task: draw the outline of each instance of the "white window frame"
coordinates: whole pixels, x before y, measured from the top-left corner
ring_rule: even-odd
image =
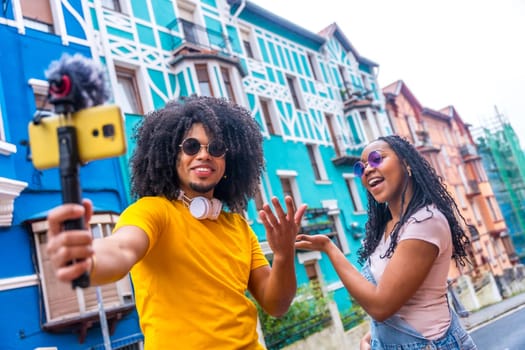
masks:
[[[119,64],[118,62],[115,62],[115,80],[116,86],[114,90],[116,95],[115,98],[116,102],[120,105],[124,114],[144,115],[145,111],[145,107],[143,95],[140,86],[140,76],[138,70],[134,68]],[[132,83],[133,94],[136,100],[135,103],[137,106],[137,111],[134,112],[126,110],[127,106],[131,106],[128,101],[128,96],[125,90],[123,90],[119,81],[120,77],[130,78]]]
[[[448,167],[452,166],[451,165],[450,157],[448,153],[447,148],[448,147],[444,146],[442,147],[441,148],[442,152],[444,160],[445,160],[445,165]]]
[[[12,154],[16,153],[17,149],[15,145],[11,143],[7,142],[4,126],[3,115],[2,111],[2,107],[0,104],[0,155],[3,155],[8,156]]]
[[[459,164],[457,168],[463,185],[465,189],[469,189],[470,187],[466,177],[465,172],[463,166],[463,164]]]
[[[322,207],[329,209],[328,214],[332,219],[334,223],[337,236],[340,243],[343,254],[347,255],[351,253],[349,246],[344,227],[343,227],[340,216],[340,211],[337,200],[333,199],[331,200],[325,200],[321,201]]]
[[[475,200],[471,200],[470,202],[473,213],[478,226],[482,224],[483,224],[483,218],[481,214],[480,210],[476,201]]]
[[[241,46],[245,54],[246,59],[260,61],[261,59],[261,54],[260,54],[256,39],[251,28],[244,26],[240,26],[239,28],[239,32],[240,36]],[[249,43],[252,53],[253,57],[249,57],[246,52],[246,50],[244,44],[245,40]]]
[[[313,163],[311,158],[310,160],[311,164],[316,167],[317,172],[319,175],[319,179],[315,179],[315,183],[329,183],[329,181],[325,166],[319,150],[319,145],[310,143],[307,143],[306,145],[309,159],[313,155]],[[310,152],[308,149],[311,149],[311,154]]]
[[[461,186],[457,185],[455,185],[454,188],[456,196],[457,201],[458,200],[461,207],[461,208],[466,209],[468,206],[466,199],[461,190]]]
[[[65,321],[70,318],[75,319],[87,313],[98,312],[98,305],[96,301],[96,288],[92,287],[84,289],[71,290],[71,285],[57,280],[56,276],[52,273],[50,263],[47,255],[45,243],[47,239],[48,222],[44,217],[43,219],[32,223],[31,227],[34,238],[36,255],[39,268],[39,276],[42,287],[43,300],[47,322],[60,321]],[[124,307],[128,305],[134,304],[134,299],[131,280],[128,274],[120,280],[100,287],[103,295],[105,309],[116,307]],[[100,229],[100,225],[107,225],[114,226],[118,218],[118,214],[108,213],[96,213],[91,217],[90,225],[95,233]],[[77,302],[78,310],[64,314],[53,314],[60,310],[60,307],[53,308],[50,304],[51,301],[63,300],[63,298],[68,298]],[[63,284],[63,287],[54,287],[61,290],[60,295],[48,295],[53,292],[50,290],[48,285],[59,285]]]
[[[493,221],[501,221],[502,219],[502,214],[501,214],[499,206],[494,196],[488,196],[490,197],[486,197],[486,199],[487,205],[491,214]]]
[[[480,159],[475,159],[477,160],[473,160],[473,167],[475,171],[477,178],[479,182],[487,182],[488,180],[488,178],[484,168]]]
[[[117,1],[120,8],[120,12],[118,9],[111,8],[113,7],[104,6],[104,0],[101,0],[101,6],[105,9],[119,13],[127,15],[131,14],[131,8],[129,2],[126,0],[110,0],[113,2]]]
[[[274,131],[274,135],[281,136],[283,133],[281,125],[276,109],[274,100],[262,97],[259,96],[257,100],[257,106],[261,115],[261,118],[264,123],[263,128],[267,132],[268,136],[272,135],[268,129],[267,124],[271,124]],[[267,116],[264,114],[261,101],[267,103],[269,116]],[[267,121],[267,117],[271,119]]]
[[[322,74],[320,70],[319,62],[315,53],[313,52],[308,52],[307,54],[307,58],[308,64],[309,64],[312,71],[312,77],[315,81],[322,82]]]
[[[326,124],[334,150],[335,156],[338,157],[342,156],[346,154],[346,146],[344,142],[344,138],[342,129],[339,124],[335,115],[327,113],[324,113],[324,117]]]
[[[235,103],[239,103],[238,95],[236,85],[236,81],[234,73],[230,66],[223,65],[218,65],[218,72],[220,76],[220,82],[222,89],[220,90],[224,91],[225,96],[224,97],[231,100]],[[226,73],[230,83],[231,91],[229,91],[226,82],[225,83],[223,72]],[[233,96],[229,96],[230,92]]]
[[[305,103],[304,100],[299,82],[297,77],[293,75],[287,73],[286,78],[286,84],[290,92],[290,100],[294,108],[301,111],[305,111],[306,109]],[[294,100],[293,95],[292,88],[295,93],[295,95],[297,99],[297,107]]]
[[[296,178],[298,175],[297,171],[291,170],[277,170],[276,172],[277,176],[281,179],[282,178],[288,179],[290,182],[291,189],[295,203],[294,203],[297,209],[303,202],[302,201],[301,194],[298,187]]]
[[[410,134],[413,140],[415,146],[419,146],[421,145],[421,141],[419,139],[418,135],[416,134],[416,130],[415,117],[414,117],[410,115],[406,115],[405,117]]]
[[[353,174],[347,173],[342,175],[350,191],[349,195],[351,196],[352,204],[354,207],[354,214],[362,214],[367,212],[365,208],[358,189],[357,181],[361,180]]]

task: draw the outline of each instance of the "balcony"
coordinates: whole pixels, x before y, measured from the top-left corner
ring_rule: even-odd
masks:
[[[372,108],[380,111],[380,106],[376,100],[375,102],[372,94],[374,90],[367,90],[363,91],[359,90],[352,90],[350,82],[345,82],[343,87],[340,91],[344,107],[343,108],[345,113],[357,109]]]
[[[469,197],[475,196],[481,194],[479,183],[475,180],[468,180],[468,184],[466,190],[466,195]]]
[[[519,263],[520,262],[520,258],[518,254],[514,252],[508,255],[509,261],[514,265]]]
[[[489,230],[488,232],[491,237],[495,239],[497,239],[504,238],[507,234],[506,228],[504,227],[502,228]]]
[[[302,234],[312,235],[323,234],[327,236],[341,249],[341,244],[335,228],[335,224],[332,217],[328,215],[329,209],[327,208],[308,208],[305,213],[304,216],[299,233]]]
[[[478,241],[480,238],[480,236],[479,232],[474,226],[470,225],[468,226],[468,230],[470,234],[470,238],[471,242],[476,241]]]
[[[169,62],[171,66],[177,66],[190,60],[205,60],[209,59],[218,60],[237,67],[243,77],[247,74],[241,65],[238,57],[233,55],[229,48],[230,37],[220,32],[196,24],[181,18],[177,18],[166,26],[173,31],[182,33],[182,38],[172,34],[172,58]]]
[[[460,153],[464,161],[468,161],[475,160],[480,158],[478,154],[475,146],[471,144],[465,144],[460,147]]]
[[[78,343],[83,344],[87,336],[88,330],[93,327],[100,327],[100,316],[98,311],[90,311],[83,314],[78,314],[77,316],[49,321],[42,324],[42,328],[46,331],[54,333],[72,332],[73,333],[78,334]],[[118,321],[119,321],[134,310],[135,310],[135,303],[131,303],[107,308],[104,311],[109,330],[110,335],[113,335]]]
[[[332,163],[337,166],[347,165],[348,166],[353,166],[356,162],[360,160],[360,156],[356,155],[341,154],[332,159]]]

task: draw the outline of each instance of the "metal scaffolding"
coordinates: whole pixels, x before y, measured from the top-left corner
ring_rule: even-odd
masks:
[[[471,130],[471,134],[476,142],[497,201],[500,207],[514,245],[521,262],[525,262],[525,154],[520,145],[519,139],[507,118],[495,108],[495,117],[483,123],[482,127]]]

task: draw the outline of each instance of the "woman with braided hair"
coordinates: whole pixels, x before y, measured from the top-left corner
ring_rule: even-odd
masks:
[[[442,180],[428,162],[410,143],[396,135],[378,138],[366,146],[354,168],[355,175],[361,179],[368,196],[368,218],[364,243],[359,252],[359,262],[365,266],[360,273],[326,235],[299,235],[295,248],[323,251],[328,256],[349,293],[370,316],[370,331],[361,341],[361,349],[477,349],[472,339],[462,327],[456,314],[449,306],[447,295],[447,278],[451,259],[463,266],[468,258],[464,247],[470,243],[465,231],[467,225]]]
[[[224,99],[191,96],[147,114],[135,134],[136,149],[132,158],[132,192],[138,199],[122,213],[111,236],[93,240],[89,230],[63,231],[63,222],[84,215],[88,223],[92,210],[92,203],[86,200],[83,205],[66,204],[52,210],[48,216],[49,225],[47,250],[59,279],[66,282],[73,280],[86,271],[90,271],[91,283],[97,285],[117,281],[131,271],[137,308],[147,350],[170,349],[263,349],[258,340],[256,307],[246,294],[248,290],[265,311],[274,316],[281,316],[288,310],[296,291],[294,260],[294,244],[305,209],[304,205],[295,210],[290,196],[285,197],[286,211],[276,198],[272,198],[273,211],[267,203],[259,213],[266,230],[267,241],[273,252],[272,268],[264,255],[255,234],[240,213],[256,192],[264,164],[261,134],[257,124],[247,110]]]

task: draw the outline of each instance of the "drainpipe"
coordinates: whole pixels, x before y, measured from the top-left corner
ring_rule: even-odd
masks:
[[[241,0],[241,3],[235,13],[231,16],[230,21],[231,23],[233,20],[233,19],[237,18],[244,9],[246,5],[246,0]]]

